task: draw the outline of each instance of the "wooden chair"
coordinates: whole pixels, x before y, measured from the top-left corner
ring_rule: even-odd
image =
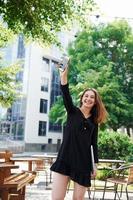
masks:
[[[4,162],[11,162],[10,159],[13,155],[11,151],[10,150],[6,150],[2,152],[0,152],[0,160],[2,160]]]
[[[106,189],[111,187],[111,188],[113,187],[113,189],[115,193],[115,194],[114,198],[115,200],[117,195],[119,200],[120,199],[122,195],[123,190],[123,186],[125,186],[125,188],[127,200],[129,200],[128,191],[127,189],[129,185],[133,184],[133,163],[131,164],[127,164],[123,165],[116,169],[112,170],[109,172],[109,176],[112,176],[106,179],[108,180],[105,181],[105,185],[103,194],[103,198],[101,199],[104,199],[105,195]],[[119,184],[121,186],[120,190],[120,194],[119,195],[118,188]],[[113,186],[108,186],[107,187],[107,183],[113,184]]]

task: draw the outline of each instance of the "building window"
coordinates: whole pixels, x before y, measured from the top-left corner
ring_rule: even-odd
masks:
[[[23,140],[24,138],[24,121],[15,121],[17,122],[12,122],[12,126],[11,124],[12,128],[12,135],[14,140]]]
[[[48,144],[52,144],[52,138],[48,138]]]
[[[22,82],[23,80],[23,71],[19,71],[16,75],[16,80]]]
[[[50,107],[56,102],[57,98],[57,97],[61,95],[60,84],[60,79],[59,74],[56,68],[57,62],[53,61],[52,62],[52,76],[51,91],[51,96]]]
[[[38,136],[46,136],[46,122],[44,121],[39,121],[39,125]]]
[[[50,122],[49,125],[49,129],[50,131],[59,132],[60,131],[61,132],[62,131],[62,127],[61,124],[57,123],[54,123]]]
[[[22,34],[20,34],[18,40],[18,47],[17,58],[24,58],[25,56],[25,49],[24,42],[24,38]]]
[[[10,124],[6,123],[2,122],[4,123],[1,122],[0,127],[0,133],[4,134],[2,133],[6,134],[10,133]]]
[[[57,97],[61,95],[60,84],[60,80],[59,73],[58,73],[56,65],[57,65],[57,62],[53,61],[52,62],[51,68],[52,70],[52,78],[51,87],[50,102],[50,109],[55,102],[56,102],[57,98]],[[49,126],[49,130],[52,131],[57,132],[61,132],[62,129],[61,124],[57,123],[51,123],[50,121]]]
[[[49,102],[45,99],[40,99],[40,113],[47,113],[47,102]]]
[[[42,144],[44,145],[41,145],[41,150],[44,151],[46,147],[46,144]]]
[[[24,131],[24,122],[23,121],[19,121],[17,125],[17,138],[18,140],[22,140],[23,139]]]
[[[42,59],[42,63],[41,70],[42,74],[45,72],[49,72],[50,71],[50,67],[49,63],[50,65],[49,59],[48,59],[44,57]]]
[[[56,151],[58,152],[60,148],[61,144],[61,139],[57,139],[57,147]]]
[[[41,91],[49,92],[48,91],[48,89],[49,79],[44,77],[41,77]]]

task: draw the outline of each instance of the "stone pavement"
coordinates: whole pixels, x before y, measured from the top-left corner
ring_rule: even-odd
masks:
[[[26,193],[26,200],[51,200],[51,184],[46,188],[45,178],[44,174],[40,174],[36,177],[35,181],[36,182],[32,185],[27,186]],[[96,191],[95,193],[95,197],[94,200],[102,200],[102,196],[103,192]],[[110,200],[114,198],[114,193],[112,192],[106,192],[106,200]],[[65,200],[72,200],[72,190],[69,190],[67,194],[66,193],[66,197]],[[133,200],[133,193],[129,193],[130,200]],[[87,191],[85,195],[85,200],[89,200]],[[126,200],[126,196],[124,192],[122,199],[121,197],[122,200]],[[93,197],[93,193],[92,191],[92,195]]]
[[[24,200],[51,200],[51,185],[50,183],[46,189],[46,180],[45,173],[44,171],[40,171],[35,180],[34,184],[30,185],[29,184],[26,188],[26,199]],[[103,192],[96,191],[94,200],[102,200],[102,196]],[[106,200],[113,200],[114,196],[114,193],[112,192],[106,192]],[[21,167],[17,170],[19,171],[23,170],[27,170],[27,164],[25,163],[18,163],[20,166]],[[65,200],[72,200],[72,190],[70,190],[66,195],[66,196]],[[129,200],[133,200],[133,192],[131,193],[129,193]],[[85,200],[89,200],[87,191],[85,195]],[[122,199],[121,197],[121,200],[126,200],[126,196],[124,192]],[[48,170],[48,175],[49,173],[49,168]],[[93,193],[92,191],[92,195],[93,197]]]
[[[26,200],[51,200],[51,190],[47,190],[42,188],[43,189],[37,188],[33,188],[33,185],[32,188],[27,187]],[[94,199],[95,200],[102,200],[102,192],[96,192]],[[108,193],[110,192],[106,193],[106,200],[112,200],[114,198],[114,194],[112,193]],[[69,191],[66,196],[65,200],[72,200],[72,191]],[[89,200],[87,193],[86,191],[85,199],[83,200]],[[125,193],[121,199],[122,200],[126,200],[126,198]],[[128,199],[133,200],[133,194],[131,197],[129,194],[130,198]]]

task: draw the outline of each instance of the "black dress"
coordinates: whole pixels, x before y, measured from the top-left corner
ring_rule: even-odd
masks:
[[[91,178],[90,178],[92,166],[91,159],[91,153],[90,146],[93,145],[94,157],[95,163],[98,163],[98,156],[97,141],[98,129],[98,125],[94,123],[92,116],[88,118],[85,118],[83,114],[78,107],[74,106],[71,97],[69,93],[69,89],[68,84],[64,85],[61,85],[61,87],[65,108],[66,106],[67,114],[67,120],[66,125],[64,129],[63,136],[63,140],[56,160],[51,167],[51,170],[62,174],[68,176],[75,182],[86,187],[92,186],[91,185]]]

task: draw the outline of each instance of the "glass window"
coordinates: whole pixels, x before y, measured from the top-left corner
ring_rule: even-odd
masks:
[[[61,139],[57,139],[57,147],[56,151],[58,152],[60,148],[61,144]]]
[[[24,122],[23,121],[19,121],[17,124],[17,134],[16,139],[21,140],[23,140],[24,132]]]
[[[50,100],[51,98],[50,107],[55,103],[55,102],[57,98],[57,96],[60,96],[61,95],[60,84],[60,79],[59,74],[56,68],[57,62],[53,61],[52,62],[52,76],[51,91],[51,96]]]
[[[24,121],[15,121],[17,122],[12,122],[12,135],[14,140],[23,140],[24,138]]]
[[[61,132],[62,128],[61,124],[57,123],[54,123],[50,122],[49,125],[49,130],[52,131],[57,132]]]
[[[7,128],[6,126],[7,130],[7,131],[5,132],[10,133],[10,124],[7,124]]]
[[[49,63],[50,65],[49,59],[48,59],[44,57],[43,56],[42,61],[41,72],[44,73],[45,72],[49,72],[50,70],[50,68]]]
[[[22,83],[23,79],[23,71],[19,71],[16,75],[16,79],[17,81],[21,81]]]
[[[52,144],[52,138],[48,138],[48,144]]]
[[[49,102],[45,99],[40,99],[40,113],[47,113],[47,102]]]
[[[41,145],[41,150],[44,151],[46,147],[46,144],[42,144],[44,145]]]
[[[60,80],[59,73],[58,73],[56,65],[57,65],[57,62],[53,61],[52,62],[52,80],[51,87],[50,102],[50,109],[52,105],[56,102],[57,98],[57,97],[61,95],[60,84]],[[51,131],[58,132],[60,131],[61,133],[62,126],[61,128],[61,124],[57,123],[51,123],[50,121],[49,126],[49,130]]]
[[[41,80],[41,91],[45,91],[48,92],[48,88],[49,80],[48,78],[42,77]]]
[[[44,121],[39,121],[39,125],[38,136],[46,136],[46,122]]]
[[[24,42],[24,38],[22,34],[20,34],[18,40],[18,47],[17,58],[24,58],[25,56],[25,49]]]

